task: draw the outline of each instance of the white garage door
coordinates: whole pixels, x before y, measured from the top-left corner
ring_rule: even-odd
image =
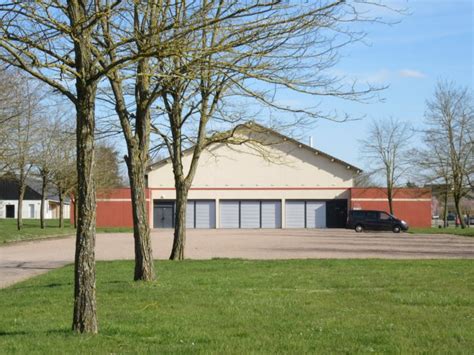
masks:
[[[187,228],[202,228],[204,229],[215,228],[215,201],[197,200],[189,200],[187,204],[187,208],[186,223]]]
[[[240,206],[240,218],[241,216],[240,227],[243,228],[260,228],[260,201],[241,201]]]
[[[281,201],[261,201],[261,228],[281,228]]]
[[[286,201],[286,228],[305,228],[305,201]]]
[[[187,200],[186,221],[186,228],[194,228],[195,226],[194,222],[195,218],[195,205],[194,201]]]
[[[220,228],[281,228],[281,201],[271,200],[256,201],[254,200],[220,200]]]
[[[286,201],[286,228],[326,228],[326,203],[322,201],[290,201]]]
[[[306,201],[306,228],[326,228],[326,203],[318,201]]]
[[[239,201],[226,201],[220,200],[220,228],[239,228]]]
[[[215,201],[195,201],[195,228],[205,228],[203,229],[215,228]]]

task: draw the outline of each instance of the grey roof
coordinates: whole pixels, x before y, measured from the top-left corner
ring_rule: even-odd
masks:
[[[5,175],[0,177],[0,200],[17,200],[19,187],[18,180],[14,176],[10,175]],[[26,182],[27,185],[24,198],[26,200],[41,200],[41,188],[42,184],[41,180],[33,178],[28,178]],[[46,189],[45,198],[47,200],[55,201],[59,202],[59,197],[57,191],[54,186],[48,185]],[[64,201],[66,204],[70,202],[70,200],[67,196]]]
[[[49,200],[58,201],[59,201],[59,197],[57,191],[57,189],[53,186],[49,184],[46,188],[45,194],[45,198]],[[27,185],[34,190],[39,194],[41,194],[42,185],[42,181],[40,179],[36,178],[28,178],[27,181]]]
[[[19,192],[19,185],[17,180],[9,177],[5,178],[1,177],[0,180],[0,200],[17,200]],[[27,186],[25,191],[24,200],[41,200],[41,195],[33,189]]]

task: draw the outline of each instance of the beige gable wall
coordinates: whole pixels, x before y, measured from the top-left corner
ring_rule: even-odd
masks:
[[[199,166],[188,197],[190,199],[214,200],[216,204],[216,227],[220,228],[220,214],[219,205],[221,200],[279,200],[281,204],[281,215],[286,216],[285,200],[317,200],[348,199],[350,195],[349,187],[353,187],[353,177],[356,171],[323,155],[317,155],[312,151],[291,141],[282,141],[279,143],[264,147],[260,146],[244,145],[235,146],[217,145],[202,154]],[[152,200],[175,200],[174,182],[171,163],[167,162],[159,165],[148,173],[148,184],[151,189]],[[190,167],[191,152],[187,152],[183,160],[186,170]],[[281,222],[283,228],[287,227],[284,216]],[[150,214],[150,224],[153,229],[153,214]]]
[[[301,147],[290,141],[280,143],[265,147],[248,145],[231,146],[223,145],[217,145],[202,154],[197,172],[192,185],[194,188],[205,187],[245,187],[249,188],[262,187],[352,187],[354,170],[347,167],[322,155],[318,155],[303,146]],[[166,163],[159,166],[149,172],[148,183],[150,188],[174,187],[174,182],[171,163]],[[189,167],[191,154],[187,153],[183,160],[186,171]]]

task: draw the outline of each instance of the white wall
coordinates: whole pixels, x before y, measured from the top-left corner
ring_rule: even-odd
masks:
[[[350,189],[353,185],[353,178],[357,172],[355,168],[344,164],[323,154],[312,150],[292,141],[279,139],[264,147],[258,147],[250,145],[216,145],[202,153],[199,165],[187,199],[216,200],[216,220],[219,224],[219,200],[276,200],[281,201],[282,211],[282,224],[284,228],[285,208],[285,201],[294,199],[303,200],[315,200],[350,199]],[[151,190],[151,211],[153,211],[153,200],[175,200],[174,180],[172,166],[168,158],[168,162],[163,162],[155,166],[148,174],[148,185]],[[186,152],[183,158],[183,164],[187,173],[192,156],[192,152]],[[153,213],[150,213],[150,224],[153,228]]]
[[[345,187],[353,187],[353,177],[356,172],[351,168],[320,154],[318,154],[291,142],[285,142],[265,148],[264,158],[254,147],[245,145],[237,146],[216,145],[209,151],[203,152],[192,186],[197,187]],[[167,162],[156,167],[148,173],[148,184],[149,188],[174,187],[174,182],[171,163]],[[183,164],[187,172],[191,159],[191,154],[187,153],[183,159]]]
[[[36,219],[40,219],[40,213],[41,201],[37,200],[23,200],[22,217],[29,220],[31,218]],[[18,200],[0,200],[0,218],[6,218],[6,205],[15,205],[15,219],[18,215]],[[53,219],[53,211],[50,207],[49,201],[47,199],[45,202],[45,219]],[[63,214],[64,218],[69,218],[70,209],[70,205],[64,205],[64,209]],[[33,216],[31,216],[31,212],[35,212]],[[34,206],[33,208],[29,207],[32,205]]]

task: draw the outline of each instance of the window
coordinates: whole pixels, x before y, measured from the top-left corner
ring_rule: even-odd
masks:
[[[388,213],[382,212],[381,211],[379,219],[382,220],[387,221],[385,220],[389,220],[391,219],[390,215],[386,214]]]
[[[353,213],[353,218],[358,219],[364,218],[365,216],[365,212],[361,211],[355,211],[351,212]]]
[[[374,211],[368,211],[367,214],[367,219],[374,220],[376,220],[378,217],[378,213]]]
[[[30,204],[29,206],[30,212],[30,218],[35,218],[35,206],[34,204]]]

